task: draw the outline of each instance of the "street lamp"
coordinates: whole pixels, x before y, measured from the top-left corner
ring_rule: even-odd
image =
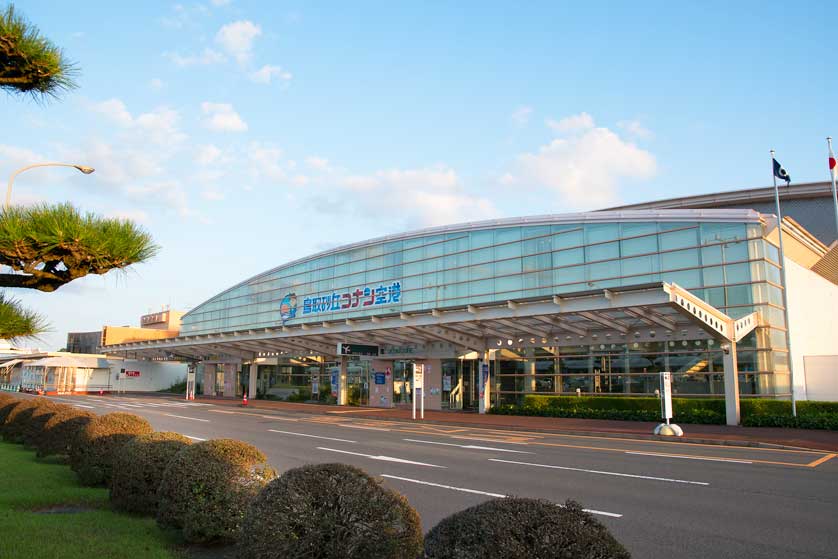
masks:
[[[13,183],[17,175],[32,168],[41,167],[69,167],[74,168],[87,175],[94,173],[95,169],[87,166],[72,164],[51,162],[49,163],[41,163],[29,165],[19,169],[12,174],[8,183],[4,208],[9,208],[11,201],[11,195]]]

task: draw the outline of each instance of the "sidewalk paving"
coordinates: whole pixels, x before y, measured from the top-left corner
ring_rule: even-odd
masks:
[[[652,432],[657,423],[653,422],[498,415],[467,412],[426,410],[424,423],[492,429],[529,431],[547,433],[613,437],[652,440],[662,440],[694,443],[745,446],[779,447],[822,450],[830,452],[838,452],[838,432],[832,431],[758,427],[734,427],[719,425],[680,424],[686,434],[680,438],[654,436]],[[316,414],[344,414],[348,417],[394,421],[411,421],[411,409],[399,408],[343,407],[313,404],[258,400],[249,400],[248,408]],[[198,396],[198,400],[220,405],[241,406],[241,400]]]

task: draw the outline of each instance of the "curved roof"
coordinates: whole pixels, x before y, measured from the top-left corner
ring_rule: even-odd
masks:
[[[762,214],[753,210],[743,209],[679,209],[677,210],[640,210],[602,211],[541,215],[494,219],[431,227],[378,237],[332,248],[284,263],[250,277],[214,295],[194,307],[183,316],[188,316],[195,310],[226,293],[284,268],[318,258],[351,250],[384,243],[440,234],[509,227],[543,225],[588,223],[639,222],[678,222],[682,221],[701,222],[757,223],[762,221]]]

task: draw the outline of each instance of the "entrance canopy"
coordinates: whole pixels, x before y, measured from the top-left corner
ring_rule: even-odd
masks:
[[[267,353],[277,353],[295,356],[337,356],[337,343],[354,343],[395,347],[411,344],[446,343],[467,352],[480,352],[507,347],[534,347],[593,344],[610,342],[715,339],[721,342],[737,342],[757,326],[757,313],[735,320],[674,283],[652,283],[632,286],[450,307],[412,313],[396,313],[315,324],[289,325],[112,345],[103,348],[109,353],[135,358],[205,360],[225,356],[251,360]]]

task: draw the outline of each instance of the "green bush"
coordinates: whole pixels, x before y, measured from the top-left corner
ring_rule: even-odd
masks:
[[[43,457],[55,455],[60,456],[69,456],[71,449],[76,443],[78,437],[90,421],[97,416],[92,413],[71,407],[67,409],[62,409],[48,419],[44,425],[42,432],[36,444],[36,453],[38,457]]]
[[[43,405],[35,409],[32,413],[27,423],[23,426],[22,439],[25,447],[32,449],[37,448],[38,442],[44,435],[44,428],[49,419],[58,413],[73,408],[65,404],[51,402],[49,405]]]
[[[176,454],[192,442],[185,436],[171,432],[156,432],[135,437],[124,445],[114,461],[110,490],[110,499],[115,508],[126,512],[139,513],[152,515],[156,514],[158,504],[157,491],[162,481],[165,470]]]
[[[33,414],[37,411],[54,408],[55,404],[47,399],[31,399],[22,400],[9,411],[2,426],[2,431],[3,439],[9,442],[18,443],[23,443],[24,434],[32,418]]]
[[[342,464],[318,464],[292,469],[270,483],[251,504],[243,521],[237,556],[246,559],[299,559],[315,557],[322,559],[415,559],[422,554],[422,532],[420,517],[403,496],[386,488],[359,468]]]
[[[87,486],[108,485],[110,482],[114,458],[133,437],[154,432],[147,420],[137,415],[125,413],[111,413],[101,416],[95,416],[84,428],[71,446],[70,461],[71,467],[76,473],[81,484]]]
[[[186,540],[191,542],[234,541],[237,535],[247,506],[265,485],[276,476],[276,471],[267,465],[265,455],[252,445],[231,439],[218,439],[197,443],[183,448],[169,463],[158,491],[157,522],[163,527],[181,528]]]
[[[755,415],[742,417],[742,426],[765,427],[777,427],[807,429],[838,430],[838,414],[834,413],[813,413],[804,415],[799,413],[797,417],[789,415]]]
[[[602,524],[575,502],[569,501],[562,507],[545,500],[518,498],[507,498],[488,501],[451,515],[432,528],[425,538],[425,557],[429,559],[469,559],[479,557],[498,559],[535,558],[544,559],[628,559],[630,555]]]

